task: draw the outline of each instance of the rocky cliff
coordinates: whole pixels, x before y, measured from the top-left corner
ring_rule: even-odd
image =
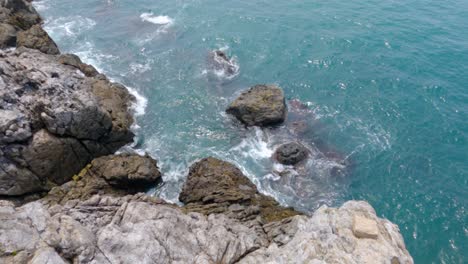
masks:
[[[278,204],[274,199],[259,192],[255,185],[233,164],[211,157],[199,160],[192,165],[179,198],[184,205],[177,206],[144,194],[147,189],[161,182],[161,174],[156,160],[150,157],[127,154],[112,155],[115,151],[134,139],[130,127],[133,121],[129,108],[133,98],[122,85],[110,81],[90,65],[82,63],[77,56],[69,54],[61,55],[57,46],[40,25],[42,19],[26,0],[0,0],[0,69],[0,263],[54,264],[59,263],[320,263],[413,263],[397,227],[387,220],[379,218],[367,202],[351,201],[338,208],[322,207],[310,216]],[[257,103],[242,99],[230,108],[243,109],[232,113],[249,125],[270,124],[272,121],[259,121],[253,116],[256,109],[269,114],[269,110],[251,106]],[[282,92],[277,87],[272,97],[261,88],[258,95],[274,99],[281,106],[272,120],[283,120],[286,113]],[[36,194],[25,200],[25,195]]]

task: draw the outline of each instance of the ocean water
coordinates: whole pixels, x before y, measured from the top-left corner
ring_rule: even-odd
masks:
[[[43,0],[34,4],[46,20],[45,27],[63,52],[75,53],[115,80],[127,85],[139,99],[135,109],[137,118],[135,150],[148,153],[158,159],[165,181],[164,186],[154,186],[151,193],[175,202],[190,165],[195,161],[206,156],[215,156],[235,163],[265,193],[272,195],[284,204],[309,212],[324,204],[336,206],[349,199],[365,199],[374,206],[378,214],[399,225],[407,246],[416,263],[468,263],[468,230],[467,221],[468,183],[468,0],[432,1],[391,1],[243,0],[234,1],[190,0],[161,1],[157,0]],[[301,111],[290,118],[305,122],[307,130],[299,135],[292,133],[292,121],[273,129],[245,129],[224,113],[225,106],[243,90],[261,82],[282,86],[288,100],[300,100]],[[271,158],[276,146],[291,140],[298,140],[312,149],[313,154],[305,166],[296,171],[274,163]],[[233,77],[212,69],[209,52],[220,48],[232,57],[238,70]],[[297,111],[291,101],[290,110]]]

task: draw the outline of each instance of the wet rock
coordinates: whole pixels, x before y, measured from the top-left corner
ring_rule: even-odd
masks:
[[[294,165],[302,161],[307,158],[309,152],[307,148],[300,144],[296,142],[289,142],[291,143],[284,144],[277,148],[274,155],[277,161],[282,164],[287,165]]]
[[[2,49],[10,47],[14,47],[16,44],[16,35],[17,31],[12,25],[4,23],[0,23],[0,48]]]
[[[0,195],[21,195],[36,191],[48,190],[51,186],[69,181],[73,175],[77,173],[95,157],[111,154],[124,145],[132,141],[133,135],[130,129],[133,119],[129,111],[130,102],[134,99],[123,86],[109,81],[105,78],[101,79],[90,78],[85,76],[72,67],[59,63],[57,56],[49,55],[23,47],[14,50],[0,52],[0,154],[5,171],[0,172],[0,182],[4,183],[0,190]]]
[[[41,25],[35,25],[26,31],[22,31],[17,34],[17,47],[23,47],[35,49],[47,54],[59,54],[60,52],[56,44],[42,28]]]
[[[249,126],[267,126],[281,124],[285,119],[287,111],[283,92],[279,87],[272,85],[257,85],[242,93],[239,97],[232,102],[227,109],[226,112],[234,116],[243,123]]]
[[[219,77],[224,77],[228,79],[231,79],[239,73],[239,67],[235,58],[236,57],[229,58],[227,54],[223,51],[219,50],[214,50],[209,53],[208,58],[208,68]]]
[[[244,221],[250,220],[260,217],[262,221],[268,222],[277,221],[300,213],[290,208],[285,208],[280,206],[273,198],[259,193],[255,185],[235,166],[227,162],[210,157],[197,162],[190,167],[189,174],[178,199],[185,204],[184,208],[188,211],[200,212],[205,214],[218,213],[223,213],[234,218]]]

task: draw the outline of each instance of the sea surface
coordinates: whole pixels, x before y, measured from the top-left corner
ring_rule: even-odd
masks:
[[[468,0],[427,1],[415,0],[362,1],[320,0],[248,0],[226,1],[202,0],[43,0],[34,4],[45,19],[45,27],[63,52],[75,53],[113,79],[128,86],[138,99],[134,107],[137,123],[135,127],[137,138],[132,148],[141,153],[146,152],[158,159],[166,184],[153,187],[150,193],[175,202],[190,165],[202,157],[213,156],[233,162],[265,193],[273,196],[284,204],[310,213],[321,205],[338,206],[348,199],[362,199],[371,203],[379,215],[399,225],[407,246],[416,263],[468,263],[468,141]],[[301,110],[297,120],[308,127],[305,133],[294,134],[290,123],[271,129],[245,128],[223,112],[228,104],[242,91],[254,84],[275,84],[283,88],[291,111]],[[298,170],[276,164],[271,157],[277,145],[294,139],[311,148],[313,153],[307,164]],[[232,76],[213,69],[209,54],[219,48],[231,57],[238,70]]]

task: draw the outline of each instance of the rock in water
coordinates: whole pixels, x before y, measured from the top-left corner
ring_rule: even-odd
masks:
[[[229,79],[231,79],[236,76],[239,72],[239,67],[235,58],[229,58],[226,53],[220,50],[214,50],[209,53],[208,58],[208,68],[215,74],[219,77],[223,77]]]
[[[190,167],[189,174],[179,197],[180,201],[186,204],[184,208],[188,211],[200,212],[208,215],[212,213],[223,213],[229,216],[243,221],[250,220],[260,217],[260,221],[268,222],[277,221],[300,213],[290,208],[286,208],[281,206],[271,197],[259,193],[255,185],[235,166],[227,162],[214,158],[209,157],[197,162]]]
[[[309,152],[307,148],[300,144],[296,142],[290,142],[292,143],[288,143],[284,144],[277,148],[274,155],[277,161],[285,165],[294,165],[302,161],[307,158]]]
[[[0,195],[21,195],[46,189],[55,184],[62,184],[68,181],[95,157],[111,154],[124,145],[132,141],[133,135],[130,129],[133,122],[129,107],[133,98],[123,86],[104,79],[86,77],[74,67],[59,63],[57,57],[22,47],[12,51],[0,51],[0,161]]]
[[[249,126],[262,126],[260,127],[275,125],[282,123],[285,119],[287,111],[283,92],[279,87],[272,85],[257,85],[242,93],[239,97],[232,102],[227,109],[226,112],[234,116],[243,123]]]

